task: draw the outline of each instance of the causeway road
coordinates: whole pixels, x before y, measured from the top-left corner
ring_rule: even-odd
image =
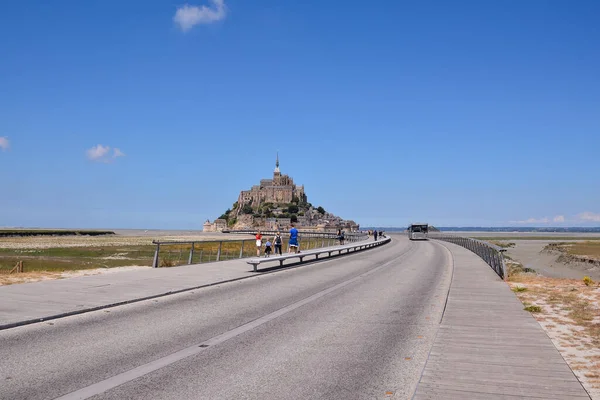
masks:
[[[434,241],[410,242],[404,236],[394,235],[391,243],[371,250],[227,283],[126,305],[0,331],[0,399],[287,399],[409,399],[415,393],[440,323],[452,277],[452,255],[446,247]]]

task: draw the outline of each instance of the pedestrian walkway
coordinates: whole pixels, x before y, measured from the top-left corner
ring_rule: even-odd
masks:
[[[523,310],[523,306],[506,283],[502,281],[484,261],[469,251],[457,245],[442,242],[454,255],[454,273],[444,316],[415,395],[412,400],[438,399],[443,400],[462,399],[484,400],[507,399],[585,399],[590,398],[567,364],[539,324],[529,313]]]
[[[198,288],[241,279],[266,273],[264,272],[253,272],[251,267],[247,262],[249,258],[167,268],[149,268],[145,270],[126,271],[114,273],[70,278],[4,286],[0,286],[0,330],[27,324],[129,303]],[[351,247],[356,243],[329,247],[333,249]],[[311,262],[315,258],[307,255],[305,262]]]

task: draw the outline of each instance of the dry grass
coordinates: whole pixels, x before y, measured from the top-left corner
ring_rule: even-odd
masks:
[[[0,285],[9,285],[19,283],[24,283],[37,281],[51,279],[61,279],[60,273],[56,272],[25,272],[27,273],[9,274],[0,274]]]
[[[487,241],[499,247],[504,248],[511,248],[515,246],[516,244],[513,242],[509,242],[494,240]]]
[[[509,284],[524,305],[534,308],[539,308],[539,312],[532,314],[545,330],[565,359],[593,398],[600,398],[600,378],[599,374],[600,358],[600,286],[586,286],[582,280],[562,279],[544,277],[529,273],[516,273],[509,277]],[[522,290],[516,288],[527,288]]]
[[[566,248],[568,254],[582,256],[586,256],[600,259],[600,242],[594,241],[588,241],[584,242],[576,242],[568,245]]]
[[[193,264],[223,260],[235,259],[256,256],[255,242],[252,235],[220,235],[184,236],[166,236],[154,238],[146,236],[54,236],[16,237],[2,238],[0,245],[0,276],[9,272],[19,261],[23,261],[24,271],[28,273],[75,271],[134,266],[151,266],[156,246],[151,243],[153,239],[164,241],[195,241],[193,256],[191,261]],[[191,250],[191,244],[160,245],[159,266],[168,267],[188,264]],[[333,244],[334,240],[325,240],[318,238],[301,238],[300,243],[302,249],[310,249]],[[2,276],[0,284],[6,284],[29,280],[8,276]],[[287,250],[287,238],[284,237],[283,250]],[[43,275],[45,279],[57,276],[49,273]],[[267,241],[265,236],[262,244]]]
[[[581,262],[600,266],[600,241],[581,241],[579,242],[565,242],[551,243],[544,247],[543,251],[549,252],[553,252],[555,251],[560,253],[558,260],[565,263],[576,262]]]

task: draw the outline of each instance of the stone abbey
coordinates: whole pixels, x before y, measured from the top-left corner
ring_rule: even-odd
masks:
[[[232,208],[212,223],[208,219],[204,224],[204,231],[221,231],[229,229],[287,229],[292,222],[305,229],[323,230],[332,229],[358,230],[359,226],[353,221],[343,219],[325,211],[322,207],[314,208],[308,201],[303,185],[296,185],[291,177],[281,173],[279,166],[279,159],[277,154],[275,170],[271,179],[261,179],[259,185],[252,186],[250,190],[242,190]]]
[[[238,207],[242,207],[246,204],[250,204],[254,208],[258,208],[261,204],[268,203],[280,204],[296,202],[297,203],[306,203],[307,199],[303,185],[295,185],[292,178],[285,174],[281,174],[279,167],[279,160],[277,155],[276,163],[276,167],[274,171],[272,179],[262,179],[259,185],[255,185],[249,190],[241,191],[238,200]]]

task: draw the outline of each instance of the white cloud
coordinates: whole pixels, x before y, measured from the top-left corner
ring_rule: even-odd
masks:
[[[123,157],[126,155],[118,148],[111,149],[113,150],[112,158],[110,155],[111,146],[104,146],[99,144],[94,146],[86,151],[87,156],[89,160],[99,162],[103,162],[107,163],[119,157]]]
[[[5,151],[9,149],[10,147],[10,143],[7,137],[0,137],[0,149],[2,149],[2,151]]]
[[[582,212],[584,213],[580,213],[577,217],[581,220],[586,221],[600,222],[600,213],[586,212]]]
[[[120,149],[116,148],[114,148],[113,151],[113,158],[122,157],[126,156],[125,155]]]
[[[209,0],[212,6],[213,7],[204,5],[200,6],[191,6],[187,4],[178,8],[173,19],[173,20],[183,32],[187,31],[197,24],[208,24],[219,21],[225,18],[226,14],[226,8],[224,0]]]
[[[101,160],[110,150],[110,146],[103,146],[99,143],[98,145],[91,148],[86,151],[87,156],[89,160],[96,161]]]
[[[553,222],[561,223],[565,222],[565,217],[561,215],[560,215],[553,217]]]

